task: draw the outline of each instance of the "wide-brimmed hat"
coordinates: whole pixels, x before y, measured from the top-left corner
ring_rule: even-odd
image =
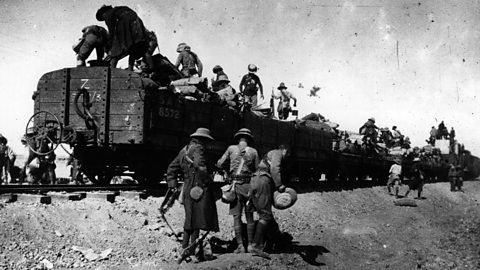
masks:
[[[295,190],[287,187],[283,193],[278,192],[278,191],[274,192],[274,201],[273,206],[277,209],[283,210],[293,206],[297,199],[297,194]]]
[[[373,122],[375,122],[375,118],[372,117],[367,120],[369,120]]]
[[[211,140],[215,140],[214,139],[210,134],[210,130],[206,128],[198,128],[194,133],[189,136],[192,137],[200,137],[207,138]]]
[[[187,45],[186,43],[182,42],[183,43],[179,43],[177,47],[176,51],[180,53],[181,52],[184,50]]]
[[[287,88],[283,82],[281,82],[279,86],[276,88],[279,90],[283,89],[287,89]]]
[[[248,70],[251,72],[256,72],[258,70],[257,66],[253,64],[249,64],[248,66]]]
[[[240,129],[234,136],[234,139],[237,140],[239,136],[245,136],[249,138],[251,140],[253,140],[253,135],[251,131],[250,130],[246,128],[244,128]]]
[[[99,21],[104,21],[103,14],[107,11],[113,8],[111,5],[102,5],[100,9],[97,10],[96,15],[96,19]]]
[[[217,81],[218,82],[225,82],[229,83],[231,81],[229,80],[227,75],[221,74],[223,75],[219,75]]]
[[[212,70],[214,74],[215,73],[216,73],[220,71],[223,71],[223,68],[219,65],[215,65]]]

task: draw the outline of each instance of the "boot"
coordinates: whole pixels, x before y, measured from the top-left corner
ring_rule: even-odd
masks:
[[[250,251],[253,246],[254,242],[255,226],[255,223],[252,223],[248,224],[247,222],[247,229],[248,241],[248,245],[247,252],[251,252]]]
[[[263,245],[264,235],[265,234],[268,223],[266,223],[259,221],[256,226],[256,230],[254,238],[254,242],[252,246],[251,245],[250,254],[251,252],[253,256],[258,256],[263,258],[270,259],[270,256],[261,249],[263,249]]]
[[[387,190],[389,195],[392,195],[391,191],[391,187],[389,186],[387,186]]]

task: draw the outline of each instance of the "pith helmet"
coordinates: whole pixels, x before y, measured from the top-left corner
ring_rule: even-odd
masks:
[[[214,66],[212,71],[214,72],[212,73],[216,73],[220,71],[223,71],[223,69],[220,65],[216,65]]]
[[[187,45],[188,44],[181,42],[183,43],[179,43],[177,47],[176,51],[179,53],[183,51]]]
[[[283,82],[282,81],[278,87],[276,88],[280,90],[283,89],[287,89],[287,88]]]
[[[97,10],[96,15],[96,19],[99,21],[104,21],[103,14],[107,11],[113,8],[112,7],[111,5],[106,6],[108,5],[102,5],[102,7],[101,8]]]
[[[229,83],[231,81],[229,80],[227,75],[223,75],[223,74],[219,76],[218,77],[217,83],[218,82],[225,82]]]
[[[367,120],[369,120],[373,122],[375,122],[375,118],[372,117]]]
[[[253,64],[249,64],[248,66],[248,70],[251,72],[256,72],[258,70],[257,66]]]
[[[234,136],[234,139],[237,140],[239,136],[245,136],[247,137],[251,140],[253,140],[253,136],[251,131],[250,130],[246,128],[244,128],[240,129]]]
[[[189,136],[192,137],[199,137],[206,138],[211,140],[215,140],[214,139],[210,134],[210,130],[206,128],[198,128],[194,133]]]
[[[419,162],[420,160],[421,159],[417,157],[413,159],[413,162]]]

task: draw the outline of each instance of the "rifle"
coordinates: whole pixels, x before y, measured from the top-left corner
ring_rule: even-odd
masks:
[[[196,239],[194,242],[184,249],[177,263],[180,264],[186,258],[190,255],[192,250],[195,250],[196,247],[203,242],[206,237],[209,233],[209,231],[206,231],[202,236],[202,237]]]
[[[177,235],[172,227],[167,220],[165,216],[166,212],[172,207],[175,201],[179,196],[181,192],[182,186],[179,186],[179,188],[168,188],[167,192],[159,210],[161,215],[162,220],[165,222],[175,237],[177,241],[181,241]]]
[[[271,97],[270,102],[270,107],[272,116],[275,116],[274,107],[274,88],[272,87]]]

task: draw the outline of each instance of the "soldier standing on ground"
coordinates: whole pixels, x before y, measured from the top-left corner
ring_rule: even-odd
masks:
[[[268,225],[275,222],[272,210],[273,200],[273,194],[275,190],[284,193],[286,188],[282,183],[281,169],[283,161],[287,154],[288,150],[286,146],[282,145],[277,149],[271,150],[263,157],[258,166],[257,170],[252,177],[250,187],[251,185],[250,197],[255,209],[260,217],[256,227],[253,244],[249,248],[249,252],[256,255],[268,258],[268,255],[263,251],[264,245],[264,238]]]
[[[260,95],[261,99],[264,99],[263,91],[263,87],[259,77],[255,74],[258,69],[255,64],[249,64],[248,69],[249,73],[243,76],[240,83],[239,88],[240,93],[244,94],[244,102],[249,104],[253,107],[257,106],[258,100],[257,92],[260,91]]]
[[[167,170],[167,183],[169,188],[176,189],[178,184],[178,175],[183,174],[184,183],[182,188],[183,200],[185,215],[184,229],[182,246],[183,250],[196,241],[199,236],[200,230],[219,232],[218,218],[214,195],[211,185],[213,181],[207,170],[206,144],[214,139],[210,134],[210,130],[206,128],[198,128],[195,133],[190,135],[191,139],[187,146],[184,147],[170,164]],[[200,251],[195,255],[196,260],[204,260],[201,248],[204,245],[199,245]]]
[[[248,198],[250,190],[250,182],[252,175],[256,170],[259,160],[257,150],[249,146],[253,140],[253,136],[250,130],[242,127],[234,136],[234,140],[239,142],[238,144],[229,146],[227,150],[219,160],[218,159],[217,166],[219,168],[223,168],[229,163],[230,165],[228,169],[228,178],[232,185],[237,198],[230,204],[230,209],[229,214],[233,216],[235,237],[239,247],[233,252],[238,253],[246,253],[247,251],[243,245],[242,228],[242,223],[241,219],[242,215],[242,209],[245,209],[245,214],[247,222],[248,248],[252,246],[255,227],[253,215],[253,209],[247,205]]]
[[[110,51],[107,59],[110,60],[110,67],[115,68],[119,60],[129,55],[128,64],[128,70],[132,71],[134,66],[135,60],[145,55],[149,47],[149,40],[147,32],[142,21],[134,11],[128,7],[124,6],[113,7],[104,5],[97,11],[96,15],[97,21],[105,21],[109,31]]]
[[[293,98],[294,102],[293,106],[296,107],[297,99],[290,92],[286,90],[287,88],[283,82],[282,81],[277,89],[280,91],[280,94],[274,97],[277,99],[281,99],[280,100],[277,110],[279,119],[282,120],[286,120],[288,117],[291,110],[290,101]]]
[[[0,183],[4,180],[7,184],[11,181],[12,171],[16,159],[16,155],[12,148],[8,145],[8,141],[4,136],[0,134],[0,160],[1,158],[0,165]]]
[[[411,189],[412,190],[417,190],[418,192],[416,199],[421,199],[421,194],[423,190],[424,180],[425,176],[423,171],[420,166],[420,159],[418,158],[414,158],[413,162],[414,162],[411,168],[410,173],[412,180],[408,186],[408,189],[404,197],[407,197]]]
[[[100,26],[95,25],[91,25],[84,28],[82,30],[83,35],[79,42],[73,46],[73,50],[77,53],[77,66],[86,66],[85,62],[95,48],[97,56],[97,61],[103,60],[104,56],[109,50],[109,46],[108,33],[106,29]]]
[[[394,185],[395,189],[395,195],[398,199],[398,195],[400,183],[401,179],[400,178],[402,170],[401,164],[401,160],[397,157],[394,164],[390,167],[388,180],[387,187],[389,195],[394,195],[391,193],[391,189]]]
[[[192,77],[195,75],[202,76],[203,65],[199,58],[197,54],[191,51],[191,47],[184,43],[180,43],[177,48],[177,52],[179,52],[179,54],[175,65],[178,69],[182,65],[181,71],[185,77]]]

